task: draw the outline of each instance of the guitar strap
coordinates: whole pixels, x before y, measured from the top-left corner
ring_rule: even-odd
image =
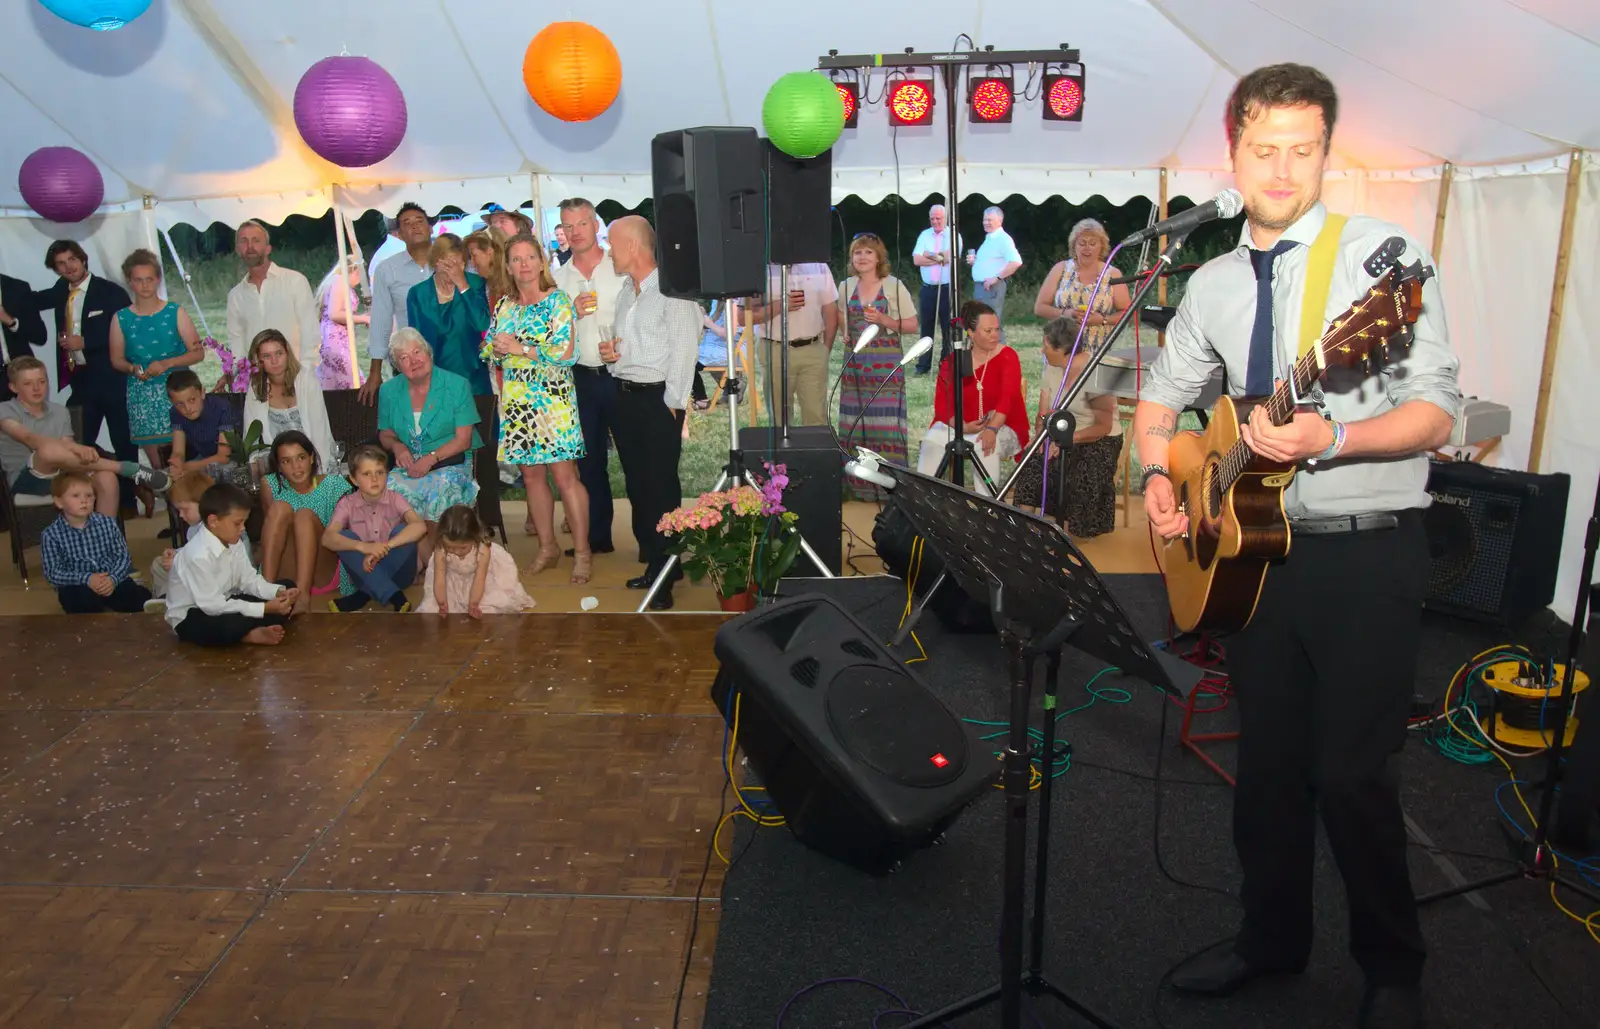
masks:
[[[1309,251],[1301,310],[1301,320],[1297,355],[1302,356],[1316,347],[1323,333],[1323,324],[1342,231],[1348,218],[1340,214],[1329,213],[1322,228]]]

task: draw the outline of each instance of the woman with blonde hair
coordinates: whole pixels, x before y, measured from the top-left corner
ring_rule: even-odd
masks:
[[[444,232],[434,240],[430,254],[430,265],[434,273],[410,289],[407,295],[407,324],[420,332],[432,350],[436,367],[467,379],[474,396],[492,394],[489,373],[480,356],[480,350],[490,319],[485,279],[467,269],[468,253],[460,237]]]
[[[324,390],[351,389],[360,386],[352,359],[351,343],[347,313],[352,324],[370,324],[370,315],[354,313],[360,302],[356,292],[361,280],[361,264],[359,256],[352,254],[346,257],[343,276],[338,265],[331,269],[318,286],[317,295],[321,334],[320,363],[317,369],[319,383]]]
[[[506,248],[510,239],[500,229],[493,227],[484,227],[466,236],[463,242],[472,268],[484,282],[489,311],[493,312],[500,299],[513,293],[506,262]]]
[[[279,435],[291,431],[302,431],[311,441],[318,453],[333,461],[333,440],[322,389],[315,369],[301,364],[290,349],[285,334],[275,329],[264,329],[253,338],[248,353],[250,376],[245,398],[243,425],[246,434],[252,422],[260,422],[262,427],[262,446],[268,449]]]
[[[1035,315],[1047,320],[1070,316],[1083,322],[1083,348],[1091,351],[1104,341],[1120,315],[1132,302],[1127,285],[1121,284],[1102,289],[1094,299],[1093,310],[1089,310],[1089,298],[1111,252],[1110,238],[1103,226],[1096,219],[1083,219],[1074,225],[1069,235],[1068,248],[1071,258],[1056,263],[1041,285],[1035,301]],[[1113,268],[1107,278],[1115,277],[1117,271]]]
[[[920,317],[917,302],[904,284],[891,275],[887,249],[877,235],[862,233],[850,243],[849,258],[852,273],[840,289],[838,304],[848,340],[856,340],[869,325],[877,325],[880,333],[858,354],[846,353],[840,393],[839,424],[844,434],[840,444],[847,449],[860,445],[899,465],[907,465],[907,414],[904,376],[898,364],[903,356],[900,334],[917,332]],[[851,478],[845,482],[851,498],[872,501],[884,499],[880,487]],[[885,383],[891,376],[899,376],[897,381]]]

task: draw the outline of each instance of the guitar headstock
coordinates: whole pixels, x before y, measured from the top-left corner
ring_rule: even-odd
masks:
[[[1330,366],[1368,366],[1374,373],[1396,357],[1412,341],[1412,328],[1422,311],[1422,288],[1425,281],[1434,275],[1434,270],[1418,261],[1402,268],[1395,262],[1404,249],[1404,240],[1393,236],[1365,263],[1368,271],[1379,268],[1378,279],[1345,313],[1331,322],[1320,343],[1325,363]]]

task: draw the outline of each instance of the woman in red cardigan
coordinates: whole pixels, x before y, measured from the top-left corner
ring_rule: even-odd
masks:
[[[975,445],[980,461],[997,491],[1009,475],[1001,471],[1003,459],[1014,459],[1027,445],[1029,429],[1020,361],[1016,351],[1001,342],[999,317],[988,304],[971,300],[962,306],[961,317],[971,345],[972,374],[963,376],[963,435]],[[954,407],[952,381],[953,352],[942,361],[936,385],[933,421],[921,444],[918,471],[932,475],[938,470],[951,436]]]

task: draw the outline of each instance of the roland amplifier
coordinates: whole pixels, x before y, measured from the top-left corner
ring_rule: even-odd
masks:
[[[1424,515],[1433,567],[1424,606],[1430,610],[1500,625],[1514,625],[1553,600],[1571,478],[1565,473],[1540,475],[1461,461],[1432,461],[1427,487],[1433,502]]]

